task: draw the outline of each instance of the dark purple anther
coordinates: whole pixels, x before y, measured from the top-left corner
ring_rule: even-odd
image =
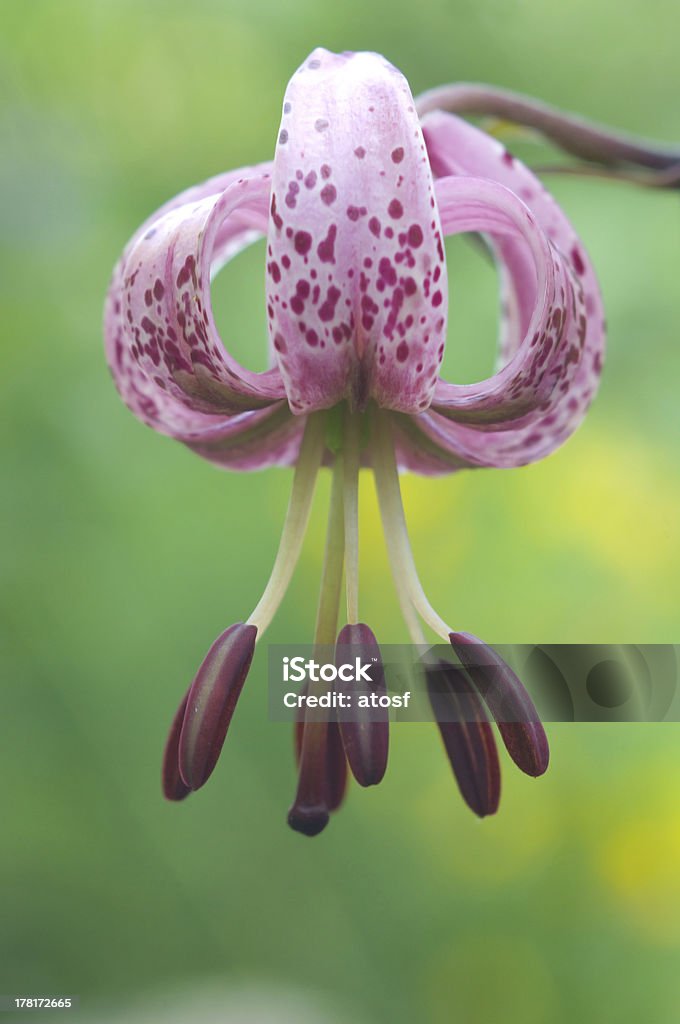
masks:
[[[513,760],[522,771],[533,777],[542,775],[548,767],[549,753],[547,738],[535,707],[523,685],[514,672],[493,649],[472,635],[465,633],[450,633],[451,645],[495,719],[507,750]]]
[[[339,675],[335,684],[336,692],[345,695],[351,702],[351,712],[343,717],[341,712],[339,726],[346,756],[356,781],[363,787],[378,784],[384,776],[387,764],[389,736],[388,710],[377,703],[380,697],[386,696],[385,678],[379,646],[373,633],[367,625],[359,623],[345,626],[337,638],[335,659],[337,668],[346,663],[354,668],[357,657],[363,666],[369,666],[370,681],[345,680]],[[361,707],[358,702],[364,696],[371,705],[375,700],[376,706]]]
[[[331,721],[327,723],[326,748],[326,785],[325,800],[329,813],[338,810],[342,803],[346,792],[347,784],[347,762],[337,721]],[[295,747],[296,765],[300,766],[304,728],[304,711],[298,719],[295,725]]]
[[[296,725],[296,746],[299,762],[299,778],[295,799],[288,813],[288,824],[294,830],[310,837],[320,834],[328,823],[329,817],[328,756],[330,746],[328,739],[328,723],[320,720],[309,720]]]
[[[179,771],[185,784],[192,790],[200,788],[211,775],[220,754],[235,707],[252,660],[258,628],[252,625],[237,623],[223,632],[212,645],[199,669],[190,689],[179,742]]]
[[[329,813],[337,810],[343,801],[347,785],[347,762],[337,721],[312,717],[317,712],[311,712],[303,707],[298,710],[294,731],[295,756],[299,771],[298,786],[295,799],[288,815],[288,824],[294,830],[311,837],[320,833],[328,823]],[[308,684],[301,690],[305,696],[308,692]]]
[[[179,741],[186,710],[190,689],[189,689],[180,703],[173,720],[165,746],[162,768],[162,787],[165,798],[172,801],[181,801],[192,791],[183,781],[179,771]]]
[[[441,660],[425,667],[428,695],[452,769],[462,795],[469,807],[480,817],[494,814],[498,808],[500,796],[500,770],[495,739],[481,700],[463,672],[445,661]]]

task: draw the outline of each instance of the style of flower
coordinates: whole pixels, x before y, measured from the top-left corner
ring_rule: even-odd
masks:
[[[164,795],[178,801],[204,784],[214,769],[255,649],[284,597],[300,553],[318,471],[324,465],[333,471],[327,543],[314,643],[331,646],[336,639],[343,571],[346,579],[347,623],[337,640],[379,650],[371,630],[359,620],[359,467],[373,470],[393,575],[412,641],[424,643],[420,619],[454,649],[462,667],[430,663],[425,669],[440,727],[462,795],[478,815],[492,814],[498,806],[500,775],[488,709],[512,758],[528,775],[541,775],[548,765],[548,744],[533,705],[517,677],[480,640],[454,631],[429,604],[415,570],[400,495],[399,470],[436,475],[466,468],[522,466],[549,454],[575,430],[593,398],[602,367],[605,327],[600,291],[588,255],[570,223],[533,173],[494,138],[457,116],[461,113],[490,115],[534,129],[585,162],[580,169],[672,188],[680,179],[680,155],[612,134],[518,96],[479,86],[450,86],[414,101],[405,78],[380,55],[365,53],[335,55],[319,48],[300,66],[287,87],[274,162],[229,171],[179,195],[154,214],[133,236],[114,271],[105,311],[106,349],[111,372],[123,400],[142,421],[224,468],[240,470],[295,466],[290,503],[271,577],[254,611],[215,640],[178,710],[168,739],[163,770]],[[480,234],[499,267],[501,287],[500,368],[480,384],[455,385],[440,378],[447,321],[447,279],[443,236],[461,232]],[[387,720],[342,723],[307,712],[296,728],[300,780],[288,822],[307,835],[319,832],[343,799],[348,767],[362,786],[381,781],[387,761]],[[266,289],[271,368],[258,374],[238,364],[218,336],[211,308],[210,280],[233,256],[263,234],[267,238]],[[452,721],[463,696],[468,710]]]

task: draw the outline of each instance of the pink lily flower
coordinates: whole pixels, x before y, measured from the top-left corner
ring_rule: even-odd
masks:
[[[333,54],[319,48],[300,66],[287,87],[274,161],[225,173],[178,195],[149,218],[132,237],[114,271],[105,310],[106,353],[114,381],[126,405],[146,424],[229,470],[295,466],[291,499],[272,575],[255,610],[216,639],[179,709],[166,748],[163,778],[166,797],[179,800],[204,784],[215,766],[255,649],[286,592],[300,553],[318,470],[327,465],[333,472],[329,532],[314,643],[328,645],[336,640],[342,576],[346,574],[347,625],[340,636],[377,648],[374,635],[359,619],[358,479],[360,466],[373,470],[400,605],[414,643],[424,642],[420,619],[456,650],[464,667],[436,696],[454,706],[463,690],[476,702],[473,720],[441,726],[444,743],[465,800],[480,816],[496,811],[500,789],[497,753],[486,710],[496,717],[510,756],[531,776],[546,770],[549,748],[535,710],[517,677],[503,663],[487,668],[494,653],[468,634],[456,633],[429,604],[418,578],[408,540],[399,486],[399,470],[438,475],[465,468],[521,466],[550,454],[580,423],[597,389],[604,354],[605,324],[600,291],[588,254],[571,224],[536,176],[499,142],[457,115],[461,113],[492,114],[539,131],[583,162],[581,169],[673,188],[680,180],[680,154],[624,138],[514,95],[479,86],[450,86],[414,101],[406,79],[380,55],[366,53]],[[449,302],[443,236],[460,232],[480,233],[499,266],[501,285],[500,370],[479,384],[459,385],[440,378]],[[387,758],[386,721],[344,724],[308,716],[298,726],[299,786],[288,822],[307,835],[319,832],[342,800],[348,767],[364,786],[381,781]],[[210,278],[238,252],[262,235],[267,238],[266,283],[270,368],[259,374],[239,365],[216,330],[210,299]],[[480,669],[471,649],[484,652]]]

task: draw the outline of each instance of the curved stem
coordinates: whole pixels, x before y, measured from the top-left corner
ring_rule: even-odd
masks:
[[[448,644],[451,629],[430,605],[418,577],[409,541],[402,501],[393,442],[388,414],[376,412],[373,419],[372,445],[373,465],[380,509],[393,576],[410,630],[413,618],[407,615],[405,609],[408,602],[401,599],[404,588],[413,606],[428,626]],[[419,644],[423,640],[413,640]]]
[[[275,615],[289,585],[300,554],[309,519],[317,475],[325,445],[325,417],[323,413],[309,415],[306,426],[295,471],[292,489],[279,547],[269,580],[260,600],[247,621],[258,628],[258,641]]]
[[[539,166],[532,164],[531,169],[537,175],[557,174],[584,177],[595,177],[610,180],[627,182],[646,188],[670,188],[680,185],[680,157],[678,162],[664,169],[646,170],[639,170],[631,168],[619,168],[587,164],[562,165],[550,164]]]
[[[553,107],[518,93],[475,83],[459,83],[427,91],[416,99],[416,107],[420,116],[435,109],[470,115],[489,115],[536,130],[564,150],[582,159],[609,166],[625,164],[661,170],[677,169],[680,162],[680,148],[662,145],[615,131],[572,114],[566,114]],[[671,185],[677,180],[673,175]]]
[[[359,620],[359,480],[360,458],[359,436],[360,424],[359,417],[347,409],[346,416],[344,443],[344,526],[346,550],[345,564],[346,580],[347,618],[348,624],[356,624]]]

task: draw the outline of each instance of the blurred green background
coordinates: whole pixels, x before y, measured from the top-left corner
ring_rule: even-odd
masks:
[[[164,803],[159,792],[159,755],[178,699],[215,634],[254,606],[273,560],[290,482],[285,470],[247,476],[223,473],[137,423],[119,401],[102,359],[101,310],[110,270],[125,242],[146,215],[182,188],[230,167],[271,157],[286,80],[313,47],[379,50],[404,71],[415,92],[454,79],[485,80],[525,91],[625,129],[671,141],[680,139],[679,9],[673,0],[621,5],[611,0],[421,0],[416,4],[229,2],[168,3],[89,0],[0,2],[0,261],[2,416],[2,778],[0,993],[24,995],[80,993],[79,1020],[313,1021],[546,1024],[575,1021],[676,1023],[680,996],[680,761],[677,725],[553,726],[551,771],[537,783],[507,769],[498,818],[477,822],[460,801],[433,725],[405,725],[394,731],[389,776],[376,791],[351,790],[345,809],[313,843],[289,831],[284,820],[295,787],[289,729],[266,718],[265,649],[259,652],[216,774],[207,789],[179,807]],[[576,225],[600,273],[609,323],[609,352],[600,395],[578,435],[546,462],[523,470],[405,481],[405,499],[419,566],[432,602],[457,626],[498,642],[679,642],[680,241],[677,197],[596,181],[560,180],[553,188]],[[491,368],[496,310],[496,278],[470,248],[458,239],[449,246],[451,293],[447,376],[462,382]],[[215,281],[217,322],[238,355],[256,369],[264,355],[263,248],[258,243]],[[371,481],[365,480],[363,504],[363,614],[386,643],[406,639],[388,579]],[[279,643],[311,637],[329,481],[323,479],[300,570],[268,638]]]

